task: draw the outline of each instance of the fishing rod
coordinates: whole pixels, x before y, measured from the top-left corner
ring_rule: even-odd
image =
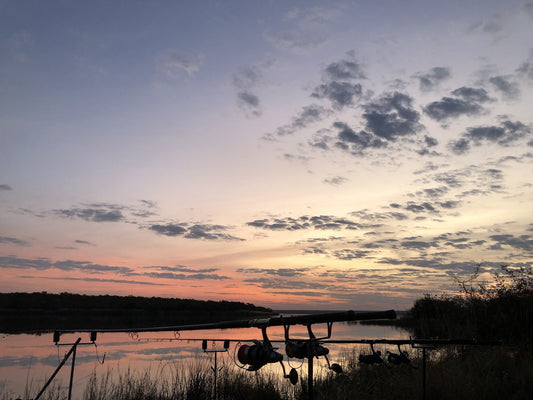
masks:
[[[396,313],[394,310],[369,312],[355,312],[349,311],[315,314],[310,314],[286,317],[276,317],[256,319],[227,321],[211,323],[179,325],[158,327],[119,328],[111,329],[68,329],[54,330],[59,334],[67,333],[88,332],[108,333],[147,332],[182,331],[201,330],[224,329],[249,328],[254,327],[261,328],[275,326],[308,325],[319,323],[328,323],[348,321],[373,320],[382,319],[396,319]]]

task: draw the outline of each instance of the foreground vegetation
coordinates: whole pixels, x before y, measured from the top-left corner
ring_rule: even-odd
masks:
[[[203,301],[187,299],[105,295],[95,296],[66,293],[54,294],[41,292],[37,293],[0,293],[0,331],[4,333],[13,333],[40,330],[108,328],[125,328],[204,323],[260,316],[271,315],[273,310],[247,303],[223,301]]]

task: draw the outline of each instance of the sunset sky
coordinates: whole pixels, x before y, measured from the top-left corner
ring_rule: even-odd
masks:
[[[504,265],[533,265],[533,2],[511,0],[226,1],[0,1],[0,292],[36,291],[153,296],[242,301],[280,309],[407,309],[423,293],[453,292],[457,287],[453,277],[466,278],[481,264],[481,280]]]

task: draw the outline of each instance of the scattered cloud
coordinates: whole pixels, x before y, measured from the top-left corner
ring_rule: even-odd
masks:
[[[0,236],[0,244],[11,244],[19,246],[29,246],[30,244],[26,241],[20,239],[9,237],[4,236]]]
[[[504,97],[505,99],[510,100],[517,100],[520,96],[520,91],[519,87],[517,83],[512,81],[512,77],[508,76],[498,76],[490,77],[489,81]]]
[[[328,178],[324,179],[323,182],[330,185],[337,186],[341,185],[348,181],[348,179],[344,177],[340,176],[334,176],[336,177]]]
[[[261,101],[255,91],[258,86],[264,84],[264,71],[273,65],[275,61],[274,60],[270,60],[263,63],[255,65],[244,67],[234,74],[232,80],[232,84],[237,92],[237,103],[239,108],[249,117],[258,117],[262,115]]]
[[[433,67],[430,71],[423,73],[418,73],[414,76],[418,81],[420,90],[426,92],[431,91],[437,88],[441,82],[451,77],[451,72],[449,68],[445,67]]]
[[[184,72],[190,77],[199,70],[201,63],[201,57],[198,57],[196,61],[179,54],[174,51],[172,51],[162,57],[158,64],[159,70],[166,76],[170,78],[177,78]]]
[[[275,231],[280,230],[292,231],[299,230],[312,229],[323,230],[358,229],[360,225],[350,220],[344,218],[325,215],[318,216],[303,216],[296,218],[287,217],[283,218],[273,218],[259,219],[245,223],[246,225],[267,230]]]
[[[221,232],[230,228],[222,225],[200,224],[195,224],[191,225],[187,223],[167,223],[165,224],[155,224],[148,226],[148,229],[162,235],[172,237],[176,237],[178,236],[190,239],[200,239],[216,241],[220,240],[227,241],[243,241],[243,239]]]
[[[503,146],[507,146],[529,135],[532,131],[531,127],[524,124],[518,121],[513,122],[504,118],[499,126],[482,126],[467,128],[467,131],[458,139],[450,142],[449,145],[450,150],[456,154],[465,154],[471,149],[471,145],[479,146],[484,143],[494,143]]]
[[[413,135],[424,129],[420,122],[420,113],[413,108],[413,100],[408,94],[397,92],[383,94],[376,102],[369,103],[363,106],[364,110],[363,117],[366,122],[366,129],[378,137],[388,141],[393,141],[400,137]]]
[[[0,184],[0,191],[9,191],[13,190],[11,186],[6,184]]]

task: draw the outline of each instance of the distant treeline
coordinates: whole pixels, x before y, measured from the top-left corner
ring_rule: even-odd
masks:
[[[84,295],[68,293],[52,294],[45,292],[33,293],[0,293],[0,332],[42,331],[58,329],[125,328],[133,328],[172,325],[204,323],[269,315],[273,313],[271,309],[255,306],[249,303],[222,301],[205,301],[186,299],[151,297],[96,295]]]

